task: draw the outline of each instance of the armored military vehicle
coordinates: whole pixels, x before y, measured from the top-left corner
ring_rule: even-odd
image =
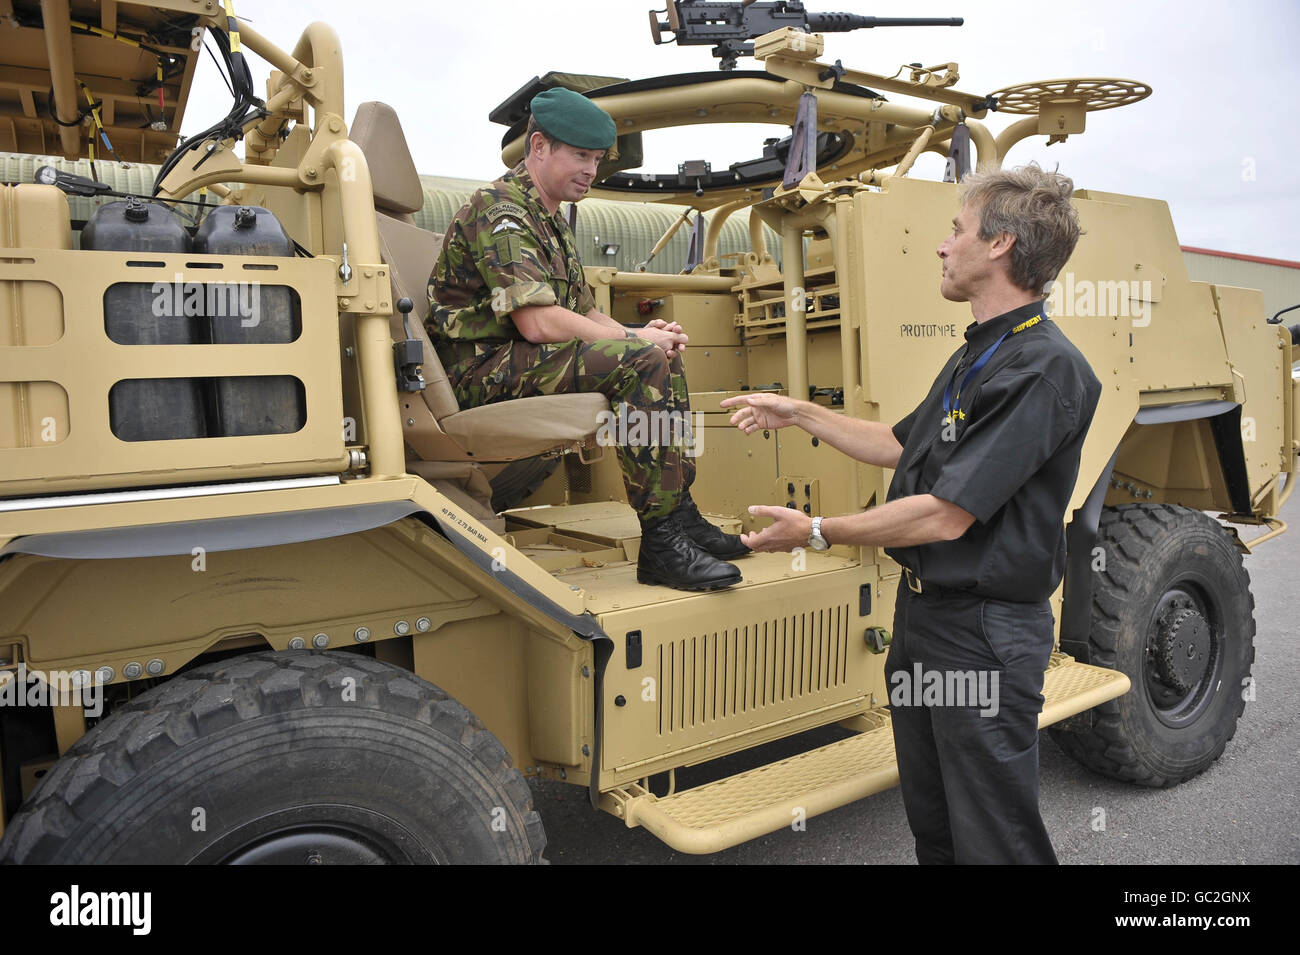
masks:
[[[423,193],[396,114],[382,103],[362,103],[348,122],[339,36],[320,22],[283,48],[213,0],[14,0],[1,42],[5,150],[82,161],[82,176],[50,164],[1,188],[0,309],[0,730],[5,860],[20,862],[539,862],[546,842],[528,779],[585,787],[593,805],[685,852],[712,853],[896,784],[883,662],[901,568],[872,547],[746,557],[739,586],[697,595],[636,583],[638,524],[624,499],[615,456],[597,438],[606,402],[598,395],[545,396],[461,410],[422,327],[425,287],[441,238],[414,225]],[[745,506],[765,502],[833,515],[882,503],[889,476],[795,433],[739,434],[717,402],[744,389],[771,388],[821,401],[840,412],[893,423],[912,409],[969,318],[937,295],[934,258],[967,168],[993,168],[1025,136],[1079,136],[1091,113],[1136,102],[1150,90],[1134,81],[1075,78],[967,94],[955,63],[871,73],[823,57],[824,31],[865,24],[807,13],[798,2],[675,3],[651,19],[654,39],[714,43],[725,67],[750,51],[763,68],[627,81],[546,73],[500,105],[505,162],[517,161],[529,92],[558,82],[581,89],[616,119],[621,138],[595,194],[695,209],[696,259],[683,274],[587,269],[603,310],[632,326],[657,316],[688,327],[701,508],[727,530],[754,527]],[[1069,569],[1054,602],[1060,639],[1046,675],[1041,723],[1087,767],[1144,785],[1172,785],[1206,769],[1224,750],[1248,696],[1254,623],[1243,553],[1284,529],[1276,515],[1291,489],[1297,433],[1292,335],[1266,323],[1259,293],[1189,281],[1164,202],[1080,189],[1075,200],[1087,232],[1052,297],[1054,315],[1105,384],[1068,516]],[[641,132],[704,122],[783,123],[792,133],[725,170],[691,158],[664,172],[638,170]],[[678,790],[676,770],[831,726],[838,739],[706,785]],[[178,144],[181,116],[204,41],[214,48],[233,92],[229,113]],[[160,163],[153,183],[115,196],[92,172],[102,160]],[[723,258],[717,236],[728,215],[749,213],[751,249]],[[908,176],[926,149],[948,157],[951,182]],[[243,56],[247,48],[275,67],[260,87]],[[996,135],[982,122],[994,110],[1022,117]],[[1269,528],[1245,544],[1237,526]]]

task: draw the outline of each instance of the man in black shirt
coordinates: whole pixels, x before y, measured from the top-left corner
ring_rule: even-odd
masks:
[[[823,519],[782,507],[753,506],[750,511],[775,523],[741,539],[756,552],[836,545],[882,546],[903,568],[886,671],[901,787],[920,863],[1054,863],[1056,859],[1038,809],[1037,723],[1043,678],[1055,639],[1049,598],[1062,578],[1065,557],[1064,516],[1077,476],[1081,450],[1101,389],[1087,361],[1044,312],[1043,292],[1067,261],[1080,235],[1070,179],[1032,166],[968,176],[952,232],[936,250],[943,263],[941,293],[949,301],[969,302],[975,321],[965,330],[966,345],[950,358],[920,405],[895,426],[849,418],[812,403],[767,393],[727,398],[722,406],[738,408],[730,420],[746,433],[796,424],[857,460],[895,470],[886,504],[860,513]]]

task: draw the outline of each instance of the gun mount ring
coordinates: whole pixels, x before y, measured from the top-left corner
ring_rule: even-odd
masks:
[[[1090,112],[1126,106],[1146,98],[1153,91],[1149,85],[1135,81],[1111,78],[1077,78],[1025,83],[1005,88],[992,94],[997,100],[997,109],[999,113],[1036,115],[1043,105],[1052,106],[1082,104],[1084,110]]]

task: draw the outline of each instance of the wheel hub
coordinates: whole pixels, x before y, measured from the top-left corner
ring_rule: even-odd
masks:
[[[340,803],[317,803],[270,811],[231,828],[189,861],[194,864],[273,865],[337,865],[409,864],[417,860],[411,851],[414,841],[408,830],[395,820],[377,811]],[[433,848],[431,861],[445,862],[443,850]]]
[[[1158,622],[1158,630],[1154,648],[1155,673],[1160,682],[1180,695],[1188,693],[1205,676],[1210,660],[1211,629],[1207,620],[1190,602],[1181,600],[1170,604]]]
[[[343,830],[332,830],[325,828],[312,828],[277,833],[236,853],[226,860],[229,864],[275,864],[282,865],[311,864],[337,864],[364,865],[381,864],[389,861],[380,850],[361,835]]]

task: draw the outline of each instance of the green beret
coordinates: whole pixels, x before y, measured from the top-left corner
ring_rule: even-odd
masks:
[[[616,138],[616,127],[612,118],[602,109],[583,95],[563,87],[557,87],[537,94],[531,101],[530,108],[537,125],[554,138],[573,147],[587,149],[607,149],[614,145]]]

